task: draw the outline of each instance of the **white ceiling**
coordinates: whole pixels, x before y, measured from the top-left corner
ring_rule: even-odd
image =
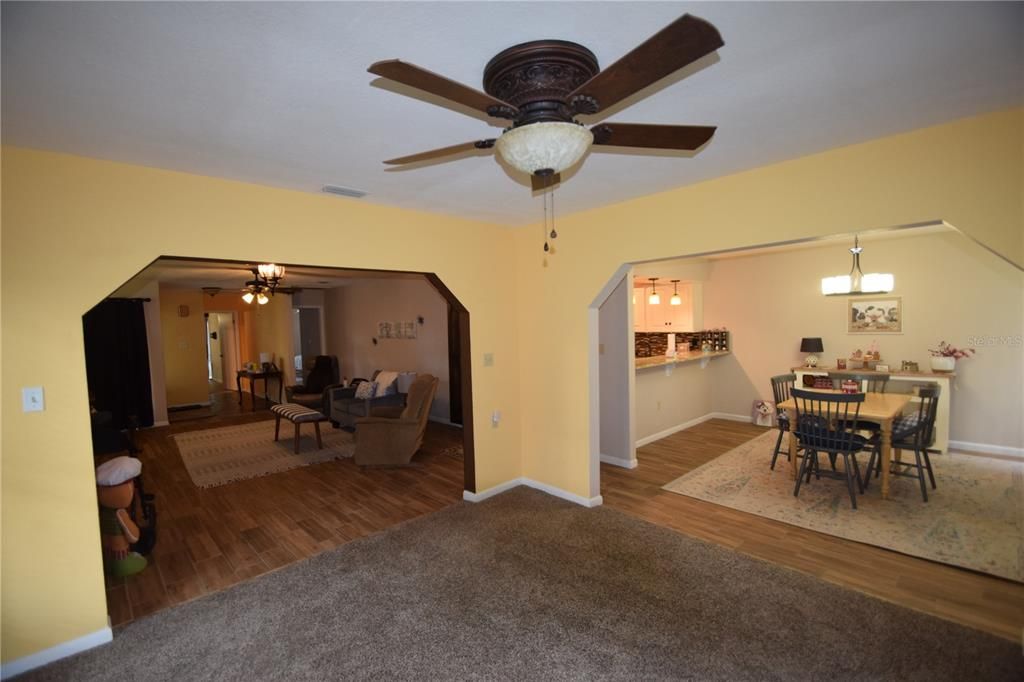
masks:
[[[717,136],[698,154],[593,152],[557,192],[560,213],[591,208],[799,156],[1024,102],[1024,3],[575,3],[571,2],[183,3],[2,3],[2,128],[3,142],[315,192],[328,183],[370,191],[365,201],[446,213],[509,224],[533,223],[540,213],[540,200],[531,196],[525,177],[511,176],[489,154],[403,171],[385,171],[384,159],[494,135],[501,131],[482,119],[395,93],[402,88],[377,80],[365,70],[374,60],[402,58],[478,88],[487,59],[509,45],[537,38],[564,38],[589,46],[606,66],[686,11],[714,22],[727,44],[692,74],[657,83],[608,120],[719,125]]]

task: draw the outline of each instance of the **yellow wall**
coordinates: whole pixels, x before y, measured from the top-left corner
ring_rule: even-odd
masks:
[[[64,155],[6,147],[2,149],[2,365],[2,593],[2,657],[6,662],[100,629],[107,624],[95,498],[82,337],[81,315],[160,255],[435,272],[470,310],[476,440],[477,487],[484,489],[520,475],[519,370],[514,338],[508,332],[508,311],[516,310],[516,287],[481,286],[481,282],[514,282],[514,263],[505,256],[513,245],[513,232],[501,227],[452,217],[377,206],[361,201],[285,190]],[[26,414],[20,411],[20,388],[37,385],[45,387],[46,412]],[[500,428],[492,428],[488,415],[497,408],[504,415]],[[494,353],[495,365],[483,368],[482,353]]]
[[[523,475],[586,496],[591,495],[589,476],[588,307],[618,267],[625,262],[674,257],[734,247],[937,219],[943,219],[1022,263],[1024,226],[1022,151],[1024,144],[1024,108],[968,119],[826,152],[611,206],[558,218],[557,253],[545,259],[536,226],[517,231],[517,271],[519,286],[518,336],[522,370]],[[989,267],[1010,267],[994,256],[987,255]],[[586,182],[585,166],[572,182]],[[698,156],[678,163],[701,163]],[[557,342],[552,342],[552,330],[557,330]]]
[[[559,219],[558,253],[545,260],[535,227],[511,231],[492,225],[346,200],[68,156],[8,148],[3,149],[2,358],[3,484],[3,660],[11,660],[98,629],[106,623],[89,437],[80,315],[159,255],[436,272],[470,310],[478,490],[523,475],[581,495],[589,495],[588,306],[621,262],[677,256],[708,250],[942,218],[1022,262],[1022,110],[975,118],[833,151]],[[44,385],[48,411],[27,415],[19,411],[21,386]],[[498,408],[504,417],[493,429],[488,415]],[[494,366],[483,368],[483,353],[493,353]],[[492,282],[513,282],[518,286],[488,287]],[[573,182],[586,182],[585,167]]]
[[[203,295],[203,306],[204,312],[226,311],[234,311],[237,331],[240,356],[237,361],[241,364],[259,359],[252,357],[252,345],[250,323],[251,315],[242,315],[250,312],[254,304],[245,304],[240,292],[221,292],[215,296]],[[234,377],[226,377],[227,389],[234,389]]]
[[[269,353],[274,364],[282,371],[285,385],[295,384],[294,357],[294,341],[292,331],[292,310],[290,294],[274,294],[266,305],[254,304],[251,311],[252,347],[252,360],[259,363],[260,353]],[[277,388],[271,381],[272,396],[277,396]]]
[[[199,290],[177,289],[160,286],[160,312],[166,387],[167,405],[171,406],[204,403],[209,400],[209,391],[205,327],[203,312],[203,293]],[[178,313],[180,306],[187,306],[189,312],[185,318]]]

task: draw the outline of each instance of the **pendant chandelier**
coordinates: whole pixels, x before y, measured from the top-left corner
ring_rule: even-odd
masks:
[[[259,265],[251,270],[253,279],[245,283],[242,298],[245,303],[250,304],[255,300],[260,305],[267,304],[285,275],[285,267],[271,263]]]
[[[648,303],[652,305],[660,305],[660,296],[656,290],[656,281],[660,278],[656,277],[651,277],[647,278],[652,282],[652,292],[648,298]]]
[[[855,235],[855,246],[849,250],[853,258],[850,274],[838,276],[822,278],[821,283],[821,291],[825,296],[844,295],[856,295],[886,293],[890,292],[894,287],[894,275],[887,273],[863,273],[860,264],[860,255],[863,249],[859,245],[859,240]]]
[[[674,284],[674,291],[673,295],[670,299],[670,305],[676,306],[681,305],[682,301],[681,297],[678,293],[678,285],[679,279],[674,279],[670,281]]]

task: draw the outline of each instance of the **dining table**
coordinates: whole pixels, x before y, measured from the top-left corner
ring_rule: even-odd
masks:
[[[902,415],[904,409],[914,396],[908,394],[867,392],[863,403],[860,404],[858,420],[875,422],[880,425],[881,491],[882,498],[887,499],[889,495],[890,471],[892,456],[891,440],[893,421]],[[797,452],[798,446],[795,428],[796,423],[796,399],[791,397],[777,405],[777,410],[784,410],[789,417],[791,426],[789,433],[789,457],[792,479],[796,478],[798,473]],[[838,390],[826,389],[807,389],[815,392],[836,394],[842,392]]]

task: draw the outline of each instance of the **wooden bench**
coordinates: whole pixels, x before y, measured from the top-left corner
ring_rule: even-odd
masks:
[[[271,411],[275,416],[275,443],[279,440],[280,423],[282,418],[287,419],[294,424],[294,448],[297,455],[300,451],[300,426],[304,423],[314,423],[318,450],[323,448],[319,423],[327,420],[326,416],[319,412],[301,405],[290,403],[282,403],[271,407]]]

